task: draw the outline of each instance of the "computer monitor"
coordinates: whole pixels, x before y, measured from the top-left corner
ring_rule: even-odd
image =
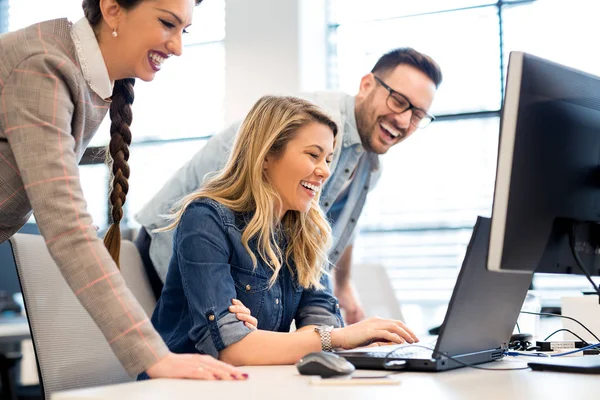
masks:
[[[561,273],[582,273],[572,252],[572,242],[583,263],[592,275],[600,275],[600,142],[600,78],[523,52],[511,52],[509,61],[505,96],[501,117],[498,160],[494,195],[487,268],[496,271],[509,271]],[[573,226],[577,226],[575,242],[570,241]]]

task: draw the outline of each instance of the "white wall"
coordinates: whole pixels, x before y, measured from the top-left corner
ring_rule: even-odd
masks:
[[[292,94],[302,91],[321,90],[326,88],[326,35],[325,0],[226,0],[226,35],[225,42],[226,64],[225,119],[226,125],[244,116],[255,101],[261,96],[267,94]]]

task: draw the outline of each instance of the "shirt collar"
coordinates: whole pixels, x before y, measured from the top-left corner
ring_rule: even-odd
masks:
[[[343,143],[344,147],[350,147],[348,146],[359,145],[362,149],[362,144],[360,136],[358,131],[355,113],[355,97],[351,96],[347,96],[345,103],[345,112],[346,116],[344,124],[344,134]]]
[[[87,83],[94,92],[103,99],[107,100],[112,96],[113,84],[110,80],[106,66],[94,32],[87,19],[85,17],[77,21],[73,26],[72,33],[81,67],[84,78]]]

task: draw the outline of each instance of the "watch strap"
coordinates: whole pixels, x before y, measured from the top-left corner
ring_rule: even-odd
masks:
[[[333,326],[317,326],[316,328],[315,326],[315,331],[320,334],[321,346],[322,350],[327,352],[331,352],[333,351],[331,335],[331,331],[333,330]]]

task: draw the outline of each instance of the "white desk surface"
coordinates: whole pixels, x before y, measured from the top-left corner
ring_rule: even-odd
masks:
[[[16,342],[27,339],[31,337],[29,326],[26,317],[6,318],[2,317],[0,320],[0,343]]]
[[[535,372],[530,370],[512,371],[484,371],[467,368],[437,373],[426,373],[404,372],[396,376],[401,382],[396,385],[351,385],[329,386],[310,384],[312,378],[299,375],[294,366],[270,366],[266,367],[247,367],[241,368],[251,376],[247,381],[227,381],[153,380],[54,393],[51,400],[89,400],[112,399],[143,400],[166,399],[261,399],[310,400],[323,399],[327,400],[382,399],[390,400],[411,399],[459,400],[470,399],[485,400],[508,399],[514,400],[581,399],[595,398],[600,382],[596,375],[548,372]],[[524,359],[510,357],[505,360],[483,365],[493,367],[505,367],[512,368],[526,365]],[[354,374],[380,375],[383,371],[358,371]]]

